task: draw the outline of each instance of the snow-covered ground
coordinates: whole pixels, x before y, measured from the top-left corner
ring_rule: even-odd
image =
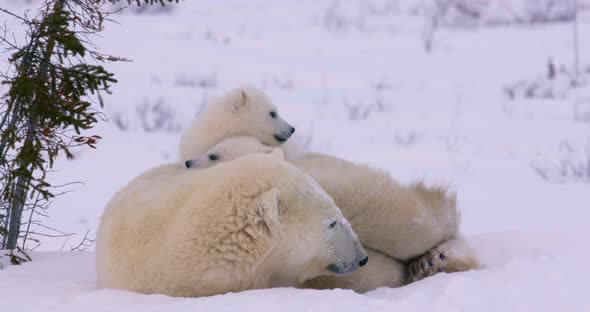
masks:
[[[144,295],[124,291],[98,288],[95,283],[94,254],[89,252],[65,253],[33,253],[34,261],[22,266],[12,266],[0,273],[0,297],[3,307],[12,307],[17,311],[61,311],[223,311],[418,311],[574,311],[590,311],[587,280],[590,275],[590,267],[584,264],[590,253],[578,245],[579,238],[528,232],[506,232],[473,236],[471,241],[478,245],[487,268],[483,270],[449,274],[442,273],[401,288],[381,288],[362,295],[349,290],[335,290],[323,291],[290,289],[286,288],[248,291],[202,298],[173,298],[161,295]]]
[[[47,310],[204,310],[360,310],[463,311],[590,311],[590,287],[586,280],[590,278],[587,222],[590,218],[590,86],[568,89],[561,74],[555,82],[545,82],[556,96],[549,98],[509,98],[505,90],[524,80],[524,85],[544,80],[549,58],[558,68],[572,64],[572,25],[565,23],[438,29],[431,54],[424,51],[422,39],[424,18],[385,5],[399,1],[362,1],[354,6],[345,1],[229,1],[199,0],[137,14],[131,11],[116,16],[117,24],[110,24],[97,42],[103,52],[130,58],[134,62],[109,65],[120,80],[106,100],[105,112],[111,119],[88,133],[103,136],[97,150],[77,149],[75,159],[58,162],[54,183],[83,181],[74,192],[55,199],[45,224],[67,233],[79,233],[67,240],[43,238],[39,250],[70,250],[89,229],[91,238],[105,204],[115,191],[141,172],[156,165],[177,160],[179,135],[209,99],[245,83],[264,89],[278,105],[282,116],[297,128],[297,140],[312,149],[388,170],[394,177],[405,183],[418,179],[448,183],[457,191],[463,215],[463,229],[488,267],[478,272],[442,274],[399,289],[379,289],[363,296],[348,291],[264,290],[197,299],[178,299],[96,289],[92,254],[33,253],[34,261],[21,267],[10,267],[0,273],[0,301],[24,311]],[[580,16],[581,65],[590,72],[590,15],[588,11]],[[17,11],[26,6],[18,1],[1,0]]]

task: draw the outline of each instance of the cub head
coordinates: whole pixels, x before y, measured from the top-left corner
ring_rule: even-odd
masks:
[[[207,168],[220,163],[230,161],[240,156],[248,154],[272,154],[284,160],[284,155],[281,149],[279,148],[263,144],[257,138],[249,136],[239,136],[237,137],[231,137],[220,142],[203,154],[191,159],[185,161],[185,166],[188,168]]]
[[[229,133],[230,136],[246,135],[258,138],[262,143],[272,146],[277,146],[288,140],[295,131],[295,128],[281,118],[277,108],[266,94],[260,90],[252,87],[243,87],[232,91],[220,99],[222,110],[221,114],[227,115],[220,118],[227,125],[231,126],[233,133]]]

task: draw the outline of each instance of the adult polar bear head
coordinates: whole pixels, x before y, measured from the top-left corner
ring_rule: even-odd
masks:
[[[333,201],[314,180],[288,163],[272,155],[252,154],[203,170],[188,170],[180,165],[167,165],[150,170],[134,180],[116,194],[107,206],[97,233],[97,275],[102,286],[146,293],[160,293],[175,296],[203,296],[250,289],[289,286],[301,286],[303,282],[320,275],[334,275],[351,273],[367,262],[367,254],[349,224]]]
[[[265,144],[271,146],[277,146],[289,139],[296,129],[282,119],[277,108],[265,93],[253,87],[243,87],[231,91],[210,103],[205,111],[194,120],[192,124],[182,135],[180,145],[180,156],[183,161],[202,154],[214,145],[226,138],[243,135],[256,137]]]

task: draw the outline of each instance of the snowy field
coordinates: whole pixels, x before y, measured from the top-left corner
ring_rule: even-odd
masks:
[[[74,191],[54,200],[46,225],[72,235],[68,240],[42,237],[32,263],[0,271],[0,304],[21,311],[197,311],[201,310],[386,311],[590,311],[590,267],[584,263],[590,256],[588,248],[590,209],[590,85],[571,87],[560,68],[572,69],[572,24],[566,23],[493,25],[462,27],[450,23],[436,32],[430,54],[423,47],[424,17],[412,12],[417,1],[227,1],[201,0],[139,13],[135,9],[119,14],[96,41],[104,53],[130,58],[133,62],[108,65],[120,81],[106,99],[105,112],[110,119],[88,133],[103,136],[97,150],[76,150],[74,160],[59,161],[52,181],[59,183],[82,181]],[[262,290],[197,299],[184,299],[100,289],[95,284],[93,253],[55,253],[75,247],[88,229],[92,239],[103,209],[112,194],[135,176],[153,166],[178,160],[178,144],[181,133],[209,100],[245,83],[265,90],[280,109],[282,117],[297,128],[296,139],[310,150],[324,152],[387,170],[404,184],[418,179],[447,183],[457,192],[463,216],[463,231],[478,251],[486,268],[480,271],[439,275],[401,288],[376,290],[362,296],[346,290],[322,291],[283,289]],[[580,14],[580,46],[583,77],[590,83],[590,10]],[[27,1],[0,0],[0,6],[22,11]],[[556,79],[546,81],[549,58],[558,71]],[[503,6],[513,2],[497,0],[499,13]],[[505,15],[489,13],[491,22]],[[536,83],[539,89],[521,91]],[[510,14],[524,10],[516,5]]]

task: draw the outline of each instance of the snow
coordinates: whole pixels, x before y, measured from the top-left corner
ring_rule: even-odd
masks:
[[[486,268],[482,270],[450,274],[442,273],[401,288],[380,288],[362,295],[346,290],[330,290],[322,291],[284,288],[257,290],[200,298],[174,298],[161,295],[144,295],[119,290],[101,289],[95,285],[94,266],[94,254],[90,252],[66,253],[53,253],[47,252],[33,253],[34,261],[21,266],[11,266],[0,273],[0,298],[4,306],[15,307],[22,311],[86,311],[90,312],[107,311],[320,311],[430,311],[590,311],[587,280],[590,275],[590,267],[581,262],[590,255],[587,250],[580,250],[581,238],[543,233],[506,232],[473,236],[471,242],[477,244]]]
[[[3,306],[25,311],[182,310],[300,310],[523,311],[590,311],[588,280],[590,276],[587,221],[590,217],[590,180],[575,175],[567,163],[590,167],[590,118],[584,117],[590,106],[590,86],[571,90],[558,85],[558,98],[508,98],[502,89],[520,81],[536,81],[544,77],[549,58],[559,67],[572,64],[570,23],[438,29],[431,54],[424,52],[421,39],[425,19],[410,12],[422,1],[363,1],[353,5],[329,1],[221,1],[187,1],[164,12],[152,9],[141,14],[131,11],[116,16],[117,24],[107,24],[107,30],[96,40],[102,52],[129,58],[134,62],[108,65],[120,81],[106,99],[105,111],[110,120],[87,133],[102,135],[97,150],[76,149],[74,160],[60,160],[51,179],[57,184],[80,180],[74,191],[56,199],[44,224],[75,235],[68,240],[39,237],[42,243],[32,255],[35,261],[19,267],[10,266],[0,272],[0,301]],[[362,296],[346,290],[322,291],[285,289],[260,290],[196,299],[137,294],[96,288],[92,248],[86,253],[54,252],[77,245],[87,229],[93,238],[102,210],[111,196],[136,175],[156,165],[177,160],[180,131],[185,128],[208,100],[244,83],[263,88],[277,104],[283,117],[297,128],[296,139],[312,149],[387,170],[404,184],[423,178],[427,183],[448,183],[457,192],[463,218],[463,230],[469,242],[476,247],[487,268],[479,271],[439,275],[401,288],[376,290]],[[590,12],[584,11],[580,18],[581,65],[590,68]],[[35,5],[8,0],[0,5],[18,11]],[[398,6],[382,16],[367,7],[368,2],[381,9],[389,2]],[[514,9],[532,1],[498,1],[493,11],[514,2]],[[511,14],[491,17],[488,11],[487,20],[501,20]],[[169,116],[160,123],[155,119],[163,115]],[[147,107],[145,119],[139,111]]]

